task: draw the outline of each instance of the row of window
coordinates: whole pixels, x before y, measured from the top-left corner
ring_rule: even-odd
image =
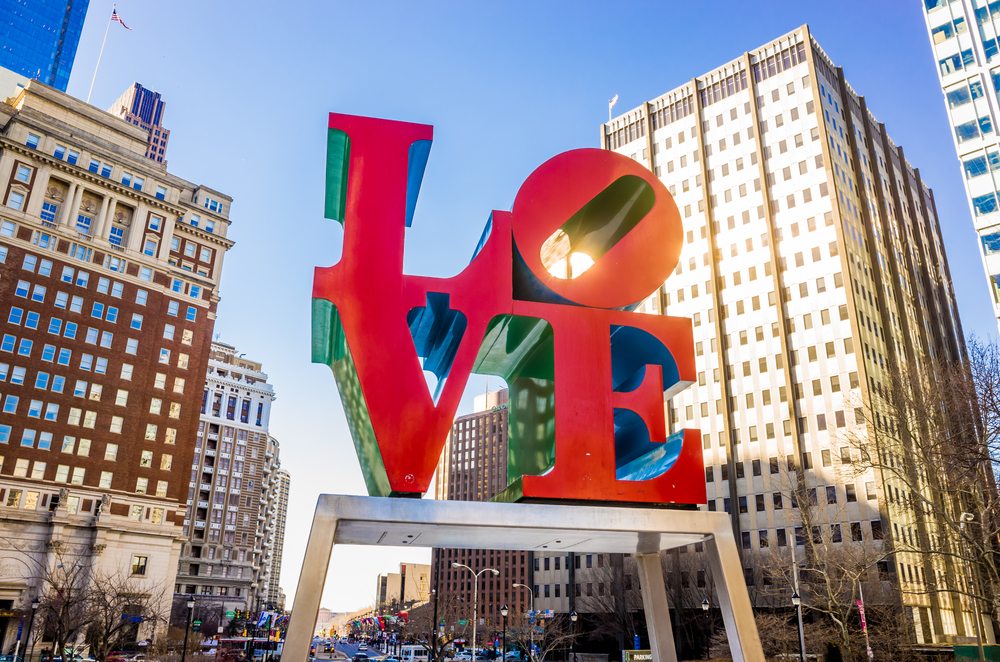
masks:
[[[45,475],[49,464],[45,461],[19,458],[14,461],[12,472],[12,477],[29,478],[36,480],[46,480]],[[83,485],[86,474],[86,467],[71,467],[67,465],[56,465],[52,480],[59,483],[65,483],[73,485]],[[105,489],[112,489],[113,472],[101,470],[98,487]],[[145,477],[138,477],[134,491],[138,494],[149,494],[150,480]],[[21,494],[21,490],[9,490],[6,504],[10,507],[17,507]],[[156,480],[154,496],[165,497],[168,487],[168,481]],[[0,455],[0,470],[3,466],[4,457]],[[30,502],[22,508],[34,509]],[[140,518],[143,506],[133,506],[139,509]]]

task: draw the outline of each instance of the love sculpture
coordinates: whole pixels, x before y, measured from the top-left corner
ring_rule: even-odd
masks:
[[[557,155],[537,168],[520,187],[511,212],[493,211],[468,266],[454,278],[403,276],[404,233],[411,224],[432,140],[431,126],[336,114],[329,114],[325,216],[344,225],[343,253],[336,266],[316,269],[313,290],[313,361],[332,367],[370,497],[320,495],[297,589],[285,650],[290,662],[305,662],[334,543],[466,548],[634,553],[638,567],[654,662],[675,661],[660,551],[704,541],[735,660],[763,660],[728,515],[685,509],[663,509],[663,504],[700,504],[706,500],[701,438],[697,429],[667,435],[663,401],[689,386],[696,377],[691,320],[631,312],[665,282],[678,262],[684,233],[677,207],[664,185],[639,163],[610,151],[583,148]],[[489,503],[419,500],[427,492],[469,377],[472,373],[501,376],[509,385],[508,486]],[[437,384],[430,390],[425,371],[433,374]]]

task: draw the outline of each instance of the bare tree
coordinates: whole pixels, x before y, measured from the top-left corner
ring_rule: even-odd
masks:
[[[571,643],[575,642],[580,636],[573,626],[567,614],[556,614],[551,618],[530,618],[528,614],[522,611],[509,613],[507,635],[508,647],[512,641],[521,649],[530,651],[533,643],[537,652],[531,656],[535,662],[545,662],[556,651],[568,649]]]
[[[582,581],[580,596],[576,599],[578,611],[593,614],[594,633],[618,636],[620,645],[645,632],[643,606],[633,557],[620,554],[596,554],[597,566],[586,570],[586,575],[578,576]]]
[[[858,458],[858,472],[876,483],[893,520],[901,524],[890,532],[896,552],[914,560],[918,581],[906,584],[905,591],[926,595],[934,607],[930,612],[934,618],[949,605],[962,605],[975,612],[976,629],[982,627],[977,604],[992,612],[994,622],[1000,622],[1000,545],[1000,498],[997,491],[997,462],[1000,457],[1000,346],[971,337],[967,344],[968,360],[962,364],[937,364],[932,371],[916,366],[895,366],[886,380],[873,387],[869,400],[854,399],[854,422],[840,434]],[[940,621],[933,623],[937,632],[943,631]],[[963,620],[957,613],[955,619],[960,628]]]
[[[119,568],[113,571],[96,573],[91,579],[88,589],[88,600],[86,606],[88,618],[87,638],[97,662],[103,662],[111,651],[122,648],[127,644],[135,642],[140,627],[156,629],[158,625],[167,621],[168,614],[165,608],[165,591],[162,585],[150,582],[132,574],[131,569]]]
[[[69,643],[76,640],[89,623],[89,602],[88,577],[92,558],[90,549],[84,550],[73,548],[59,541],[50,541],[47,545],[48,555],[54,563],[50,566],[39,568],[36,580],[39,592],[39,603],[35,617],[41,620],[39,632],[43,631],[51,635],[54,646],[53,656],[62,657]]]

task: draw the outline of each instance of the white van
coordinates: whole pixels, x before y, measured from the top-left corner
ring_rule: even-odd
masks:
[[[405,645],[401,647],[400,657],[401,662],[428,662],[429,656],[429,652],[427,648],[421,645]]]

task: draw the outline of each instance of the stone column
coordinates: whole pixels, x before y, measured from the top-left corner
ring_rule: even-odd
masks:
[[[92,235],[96,238],[104,238],[104,228],[108,218],[113,218],[116,206],[116,197],[108,195],[103,199],[101,208],[96,221],[96,224],[92,231]]]
[[[29,215],[36,216],[40,215],[45,197],[45,193],[52,171],[51,167],[47,166],[41,166],[36,172],[31,194],[28,204],[25,210]]]
[[[165,217],[161,243],[159,250],[158,256],[160,260],[165,261],[169,260],[170,245],[175,229],[176,221],[174,216],[169,215]]]
[[[149,209],[143,204],[139,204],[136,209],[133,215],[127,239],[127,247],[136,252],[141,252],[143,240],[145,232],[146,222],[145,218]]]
[[[58,222],[61,225],[68,225],[72,216],[71,211],[74,207],[73,202],[76,197],[77,187],[76,183],[70,182],[66,196],[63,202],[63,208],[61,211]],[[78,209],[80,203],[78,199],[76,202],[76,208]]]

